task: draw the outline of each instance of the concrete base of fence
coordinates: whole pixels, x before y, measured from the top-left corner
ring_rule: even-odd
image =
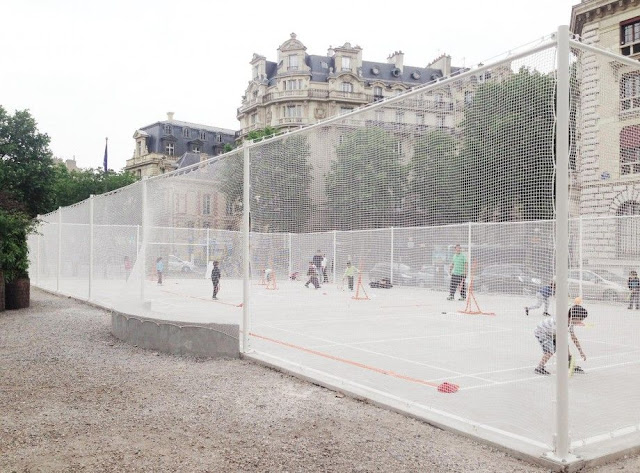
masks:
[[[130,315],[117,312],[112,313],[111,331],[114,336],[121,340],[138,347],[176,355],[183,355],[212,358],[239,358],[239,326],[231,324],[195,324],[169,321]]]

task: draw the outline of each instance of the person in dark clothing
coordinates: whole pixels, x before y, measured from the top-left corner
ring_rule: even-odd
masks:
[[[308,289],[310,283],[314,285],[317,290],[320,287],[318,277],[319,272],[318,271],[316,266],[315,266],[313,261],[309,261],[309,267],[307,273],[309,277],[309,278],[305,285]]]
[[[322,264],[323,256],[321,250],[318,250],[316,254],[316,255],[313,256],[312,261],[317,270],[317,275],[321,275],[323,274],[322,269]]]
[[[218,261],[214,261],[213,263],[213,267],[211,273],[211,277],[213,285],[213,294],[212,298],[217,300],[217,294],[219,290],[219,283],[221,274]]]
[[[640,309],[640,280],[636,271],[632,270],[628,279],[628,287],[631,292],[630,297],[628,309],[633,309],[635,304],[635,310]]]

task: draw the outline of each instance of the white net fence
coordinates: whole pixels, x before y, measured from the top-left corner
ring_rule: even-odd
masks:
[[[246,310],[250,321],[244,351],[376,400],[528,452],[554,451],[557,357],[543,360],[550,348],[533,336],[555,317],[556,47],[554,41],[354,112],[345,108],[344,116],[244,148],[158,178],[153,178],[42,217],[39,235],[30,236],[32,281],[38,286],[127,312],[174,320],[241,323]],[[606,165],[612,180],[634,175],[640,168],[632,147],[640,135],[627,131],[622,140],[610,123],[637,103],[619,97],[639,70],[610,57],[574,48],[570,60],[570,236],[568,250],[568,294],[556,295],[572,302],[579,295],[590,316],[573,329],[587,358],[582,361],[575,346],[571,348],[580,369],[569,379],[569,432],[572,452],[588,454],[595,445],[622,437],[635,443],[639,422],[640,322],[629,289],[629,270],[639,269],[640,205],[633,198],[633,192],[619,187],[601,192],[597,159],[615,161],[617,168]],[[243,157],[250,157],[250,290],[243,293]],[[217,299],[212,299],[211,262],[217,261],[222,275]],[[621,192],[632,192],[619,211],[610,212]],[[335,80],[355,82],[354,75],[338,76]]]

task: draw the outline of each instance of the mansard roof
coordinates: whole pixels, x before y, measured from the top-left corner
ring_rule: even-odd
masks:
[[[233,135],[235,136],[235,130],[225,129],[202,124],[198,124],[190,122],[186,122],[177,120],[163,120],[151,124],[141,128],[140,130],[144,131],[144,130],[152,127],[158,124],[168,124],[182,127],[186,127],[194,129],[203,130],[215,133]]]

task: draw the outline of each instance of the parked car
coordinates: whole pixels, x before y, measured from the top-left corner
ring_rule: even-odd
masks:
[[[534,294],[540,287],[543,283],[543,279],[531,269],[523,265],[515,264],[486,265],[475,279],[474,287],[483,292],[494,292],[518,294]]]
[[[425,275],[425,285],[433,289],[448,289],[450,282],[450,275],[448,272],[448,265],[438,264],[432,265],[423,265],[419,271]]]
[[[196,266],[193,262],[185,261],[173,255],[169,255],[168,258],[167,268],[169,272],[175,272],[190,273],[196,270]]]
[[[627,286],[627,279],[623,277],[606,270],[596,269],[587,270],[583,268],[582,273],[582,298],[605,301],[628,301],[630,296],[630,292]],[[579,295],[580,277],[580,269],[570,269],[568,277],[569,292],[572,298]]]
[[[424,287],[428,286],[428,274],[423,272],[412,270],[408,265],[400,263],[393,263],[393,276],[391,273],[391,263],[377,263],[369,272],[369,277],[371,281],[379,281],[384,278],[390,279],[393,285],[417,286]]]

